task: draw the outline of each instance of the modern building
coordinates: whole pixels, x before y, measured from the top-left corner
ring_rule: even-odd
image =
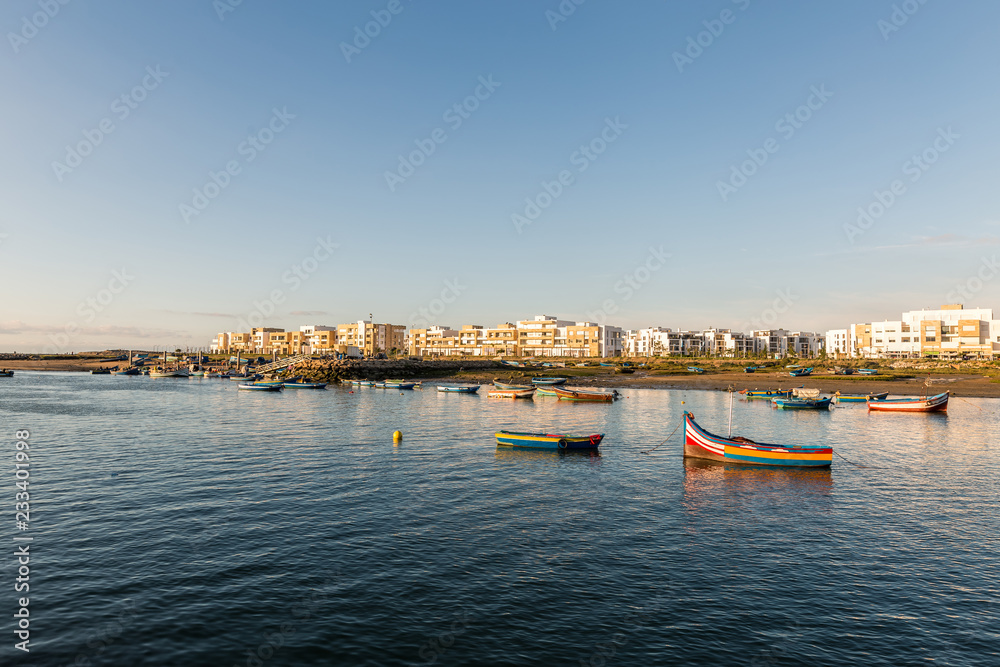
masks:
[[[968,357],[988,359],[1000,355],[1000,321],[994,319],[992,309],[983,308],[967,309],[961,304],[948,304],[936,309],[926,309],[903,312],[900,320],[853,324],[849,330],[850,337],[849,346],[851,356],[869,358],[905,358],[930,357],[955,359]]]

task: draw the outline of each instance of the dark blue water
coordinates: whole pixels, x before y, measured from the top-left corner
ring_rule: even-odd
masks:
[[[371,389],[287,390],[280,394],[238,392],[233,381],[25,373],[0,381],[0,427],[4,432],[4,540],[31,535],[30,654],[14,650],[15,558],[2,557],[0,608],[7,611],[0,663],[23,665],[775,665],[1000,665],[999,400],[954,400],[948,415],[868,414],[862,405],[824,413],[772,411],[765,403],[735,403],[736,432],[768,442],[826,442],[861,468],[836,458],[830,471],[786,471],[683,462],[679,433],[650,456],[640,453],[668,437],[686,408],[708,429],[725,434],[729,402],[724,393],[632,390],[617,404],[580,405],[539,397],[534,401],[498,401],[479,396]],[[600,457],[497,450],[492,432],[501,429],[606,432]],[[31,430],[30,530],[14,527],[14,430]],[[396,428],[405,435],[398,448],[391,441]]]

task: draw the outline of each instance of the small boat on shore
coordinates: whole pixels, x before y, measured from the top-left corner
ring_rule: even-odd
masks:
[[[517,448],[538,449],[575,450],[597,449],[603,439],[604,434],[594,434],[586,436],[576,436],[561,434],[552,434],[500,431],[495,433],[497,445]]]
[[[691,366],[693,367],[688,367],[687,370],[694,373],[701,374],[705,373],[705,369],[698,367]]]
[[[757,367],[748,366],[743,369],[744,374],[745,373],[755,373],[757,369],[755,368]]]
[[[531,380],[532,384],[536,386],[541,385],[564,385],[568,378],[562,377],[533,377]]]
[[[238,390],[272,391],[281,391],[285,388],[283,384],[238,384]]]
[[[458,393],[473,394],[477,393],[480,387],[479,385],[437,385],[437,392],[450,393]]]
[[[730,463],[794,467],[831,467],[833,451],[831,447],[816,445],[797,445],[791,446],[760,443],[741,437],[722,438],[705,430],[695,422],[693,414],[684,411],[684,456]]]
[[[859,375],[869,376],[878,375],[879,373],[879,369],[867,368],[863,368],[856,370]]]
[[[876,400],[867,401],[868,411],[901,412],[946,412],[950,393],[949,391],[929,397],[907,398]]]
[[[599,362],[599,365],[603,367],[612,367],[616,365],[614,363],[604,362]]]
[[[558,387],[553,387],[553,389],[560,400],[565,400],[587,402],[612,402],[621,396],[617,390],[608,391]]]
[[[793,377],[804,377],[811,376],[813,370],[813,366],[808,368],[803,368],[795,370],[790,371],[789,375]]]
[[[889,393],[888,391],[876,393],[862,394],[842,393],[838,391],[834,395],[837,403],[865,403],[870,400],[877,401],[882,401],[886,399]]]
[[[487,393],[488,398],[521,399],[531,399],[536,390],[533,388],[528,388],[524,389],[495,389]]]

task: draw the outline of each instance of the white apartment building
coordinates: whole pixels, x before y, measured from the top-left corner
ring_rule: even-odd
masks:
[[[848,329],[834,329],[826,332],[825,339],[825,348],[828,355],[836,357],[845,357],[851,355],[851,344]]]

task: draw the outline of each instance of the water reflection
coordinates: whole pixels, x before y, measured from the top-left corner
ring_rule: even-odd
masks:
[[[600,452],[595,450],[579,451],[523,449],[497,446],[495,454],[495,460],[508,463],[539,462],[551,462],[563,459],[573,462],[579,462],[583,463],[589,461],[596,462],[600,460],[601,456]]]

